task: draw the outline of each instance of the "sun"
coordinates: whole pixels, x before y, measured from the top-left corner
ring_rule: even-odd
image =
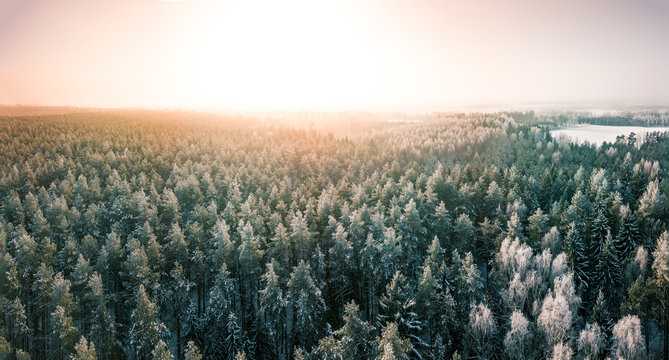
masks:
[[[265,109],[327,108],[349,105],[361,96],[373,94],[374,90],[361,84],[382,83],[378,64],[374,65],[364,38],[358,28],[359,21],[346,12],[334,1],[251,1],[223,2],[214,7],[203,8],[193,13],[187,27],[178,35],[181,51],[177,55],[181,72],[188,75],[182,79],[185,92],[192,102],[207,106],[223,103],[230,107]]]

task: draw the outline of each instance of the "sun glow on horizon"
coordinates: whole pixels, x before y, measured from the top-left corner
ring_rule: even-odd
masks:
[[[300,109],[383,108],[388,102],[401,103],[403,98],[410,97],[422,76],[436,77],[440,75],[423,73],[412,62],[421,49],[397,46],[403,35],[400,27],[389,28],[382,26],[388,15],[376,12],[369,5],[326,0],[320,1],[293,0],[285,1],[252,0],[228,2],[194,11],[184,31],[175,37],[185,45],[177,48],[181,55],[176,55],[181,64],[179,76],[184,85],[185,97],[189,103],[210,107],[221,103],[233,108],[270,109]]]
[[[233,107],[272,108],[284,107],[297,108],[305,104],[330,107],[332,99],[351,101],[360,96],[360,91],[373,91],[369,87],[365,89],[360,84],[383,83],[382,74],[369,63],[370,56],[364,45],[363,32],[356,28],[355,19],[348,17],[339,10],[334,2],[316,1],[243,1],[231,3],[192,17],[190,31],[184,32],[182,41],[191,43],[180,60],[183,64],[183,74],[191,75],[184,78],[188,92],[197,96],[190,101],[203,102],[206,106],[228,101]],[[224,85],[235,84],[234,88]]]
[[[101,0],[96,2],[35,0],[30,6],[21,0],[8,0],[0,4],[0,40],[4,51],[0,53],[0,103],[125,107],[206,108],[242,110],[382,110],[433,111],[455,104],[584,101],[610,99],[669,99],[669,69],[665,65],[669,50],[657,45],[669,35],[669,24],[662,19],[669,14],[669,6],[647,0],[636,6],[621,0],[579,2],[575,0],[536,2],[527,0],[458,2],[450,0],[287,0],[283,1],[263,0]]]

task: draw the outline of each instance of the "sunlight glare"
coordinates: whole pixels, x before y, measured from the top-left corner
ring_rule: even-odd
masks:
[[[355,31],[356,19],[346,18],[335,2],[294,0],[285,2],[254,0],[226,2],[214,9],[208,8],[193,17],[190,28],[183,35],[189,38],[181,40],[190,43],[189,50],[183,54],[182,65],[190,76],[185,80],[189,94],[197,97],[190,100],[209,106],[224,102],[236,107],[271,108],[298,108],[306,106],[326,107],[336,105],[333,101],[349,102],[355,99],[356,83],[368,83],[377,79],[370,79],[374,74],[366,60],[363,38],[357,36]]]

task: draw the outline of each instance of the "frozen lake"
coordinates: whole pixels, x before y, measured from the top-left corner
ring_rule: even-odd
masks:
[[[619,135],[627,136],[632,132],[636,134],[638,139],[642,139],[645,134],[651,132],[658,131],[662,132],[669,131],[669,127],[651,127],[629,126],[614,126],[592,125],[577,125],[572,127],[554,130],[549,131],[552,137],[559,140],[565,138],[569,140],[580,144],[586,142],[594,144],[598,146],[605,142],[613,143]]]

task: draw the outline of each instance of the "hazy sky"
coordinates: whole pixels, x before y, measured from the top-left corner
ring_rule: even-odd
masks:
[[[36,104],[90,106],[188,107],[257,110],[339,110],[350,109],[432,111],[469,103],[559,103],[609,101],[669,103],[669,0],[224,0],[0,0],[0,104]]]

